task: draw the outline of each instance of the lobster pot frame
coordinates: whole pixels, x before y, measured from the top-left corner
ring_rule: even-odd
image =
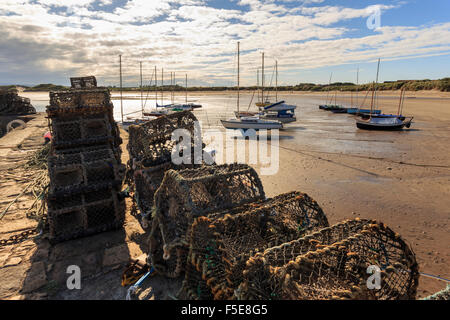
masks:
[[[50,193],[54,195],[59,194],[63,194],[67,192],[88,191],[89,188],[98,188],[99,186],[108,187],[121,187],[125,172],[125,166],[117,161],[114,153],[112,149],[101,149],[86,151],[80,150],[76,153],[56,154],[55,156],[49,157],[48,164],[50,180]]]
[[[147,218],[147,223],[151,223],[151,216],[154,199],[154,194],[161,184],[164,177],[165,172],[169,170],[175,170],[192,169],[200,167],[202,165],[188,164],[176,165],[171,162],[166,163],[148,168],[136,170],[134,173],[134,199],[143,217]]]
[[[11,114],[19,115],[28,114],[35,114],[36,112],[35,108],[31,104],[31,102],[29,98],[22,97],[18,95],[16,91],[12,91],[0,90],[0,114],[4,115]]]
[[[88,115],[76,115],[60,117],[53,119],[51,124],[52,128],[52,136],[53,140],[52,144],[56,150],[57,149],[101,144],[110,143],[112,147],[118,147],[121,143],[121,139],[119,135],[119,130],[116,123],[111,121],[108,115],[104,114],[90,114]]]
[[[129,128],[129,142],[127,147],[130,155],[130,165],[132,169],[156,166],[164,163],[171,162],[171,154],[176,142],[172,140],[172,133],[177,129],[184,129],[188,131],[193,138],[194,136],[194,129],[197,119],[190,111],[184,111],[161,117],[144,123],[139,125],[131,125]],[[195,140],[190,142],[193,148]]]
[[[88,88],[96,88],[97,86],[97,82],[95,77],[93,76],[89,76],[85,77],[74,77],[70,78],[71,86],[71,87],[75,89]]]
[[[248,206],[245,211],[235,215],[226,215],[220,218],[212,216],[197,218],[193,224],[190,236],[190,248],[187,262],[189,266],[186,273],[183,290],[190,299],[203,299],[212,298],[220,300],[232,298],[235,290],[241,282],[246,261],[257,252],[303,236],[307,234],[328,226],[328,221],[322,210],[315,201],[305,194],[298,192],[291,192]]]
[[[111,100],[109,89],[103,88],[81,87],[83,88],[72,89],[64,91],[50,92],[50,104],[46,109],[48,117],[54,119],[54,118],[69,117],[97,115],[106,115],[111,123],[114,123],[113,110],[114,106]],[[94,80],[96,82],[95,77]]]
[[[74,89],[60,91],[50,92],[50,106],[57,108],[64,109],[71,109],[95,107],[103,106],[110,107],[111,105],[111,96],[109,90],[106,88],[96,87],[98,88]]]
[[[161,273],[171,277],[179,276],[184,267],[188,246],[187,232],[192,223],[194,218],[210,214],[260,200],[265,198],[262,184],[254,169],[244,164],[230,164],[232,165],[209,166],[203,166],[197,169],[187,169],[178,171],[172,170],[167,171],[161,185],[155,194],[154,199],[153,225],[149,240],[150,248],[149,257],[153,266]],[[174,270],[163,266],[173,265],[172,259],[178,260],[183,264]],[[163,256],[159,253],[163,247]],[[156,241],[159,236],[161,241]]]
[[[235,296],[240,299],[255,299],[259,300],[274,299],[415,299],[419,274],[415,255],[401,237],[383,224],[368,220],[352,220],[321,230],[317,232],[274,248],[270,248],[248,260],[242,283],[235,292]],[[380,270],[381,284],[380,289],[368,289],[367,283],[369,275],[366,270],[371,266]]]
[[[50,241],[54,243],[77,238],[119,228],[123,226],[125,211],[125,202],[114,189],[103,189],[96,192],[72,194],[48,200],[48,217],[50,232]]]
[[[83,146],[74,148],[64,149],[53,150],[53,155],[56,156],[60,156],[62,157],[83,153],[101,151],[112,152],[115,158],[118,163],[121,163],[121,159],[122,151],[120,147],[116,148],[111,148],[110,144],[97,144],[99,145],[87,146]]]

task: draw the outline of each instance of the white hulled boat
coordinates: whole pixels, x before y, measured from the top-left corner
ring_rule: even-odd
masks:
[[[239,53],[240,53],[239,49],[240,43],[238,41],[238,63],[237,86],[237,114],[236,118],[225,120],[221,120],[222,125],[227,129],[235,129],[233,130],[241,129],[245,131],[250,129],[257,130],[264,130],[281,129],[283,126],[281,122],[274,120],[268,120],[260,119],[259,115],[255,115],[246,117],[242,117],[239,112]]]

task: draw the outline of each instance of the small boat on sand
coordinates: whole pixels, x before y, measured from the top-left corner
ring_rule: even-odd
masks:
[[[408,120],[401,120],[397,117],[392,117],[390,118],[371,118],[367,120],[358,120],[356,123],[357,128],[361,129],[370,130],[400,130],[405,127],[410,128],[412,121],[413,117],[409,117]]]
[[[222,125],[227,129],[242,129],[246,130],[250,129],[259,130],[264,129],[268,130],[277,129],[281,129],[283,126],[281,122],[277,121],[273,121],[261,119],[257,115],[252,117],[242,117],[235,119],[221,120]]]
[[[375,84],[374,82],[372,94],[372,99],[370,112],[366,120],[361,119],[356,121],[356,125],[358,129],[373,130],[400,130],[405,127],[409,129],[412,123],[413,117],[406,117],[401,114],[403,110],[404,90],[402,89],[400,93],[400,97],[397,115],[389,114],[391,115],[383,114],[374,114],[373,110],[374,100],[374,94],[376,91]],[[377,79],[376,83],[378,83],[378,74],[380,62],[380,58],[378,61],[377,75],[376,79]]]

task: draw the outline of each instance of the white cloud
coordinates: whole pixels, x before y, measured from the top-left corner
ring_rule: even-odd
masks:
[[[143,61],[149,74],[155,64],[169,71],[189,71],[191,81],[204,83],[218,81],[228,84],[234,80],[232,59],[236,49],[236,41],[241,40],[243,84],[254,84],[255,71],[260,63],[260,50],[266,51],[267,65],[271,65],[276,57],[279,61],[280,72],[292,70],[371,61],[379,57],[387,59],[419,57],[450,52],[450,23],[411,27],[394,27],[384,26],[371,35],[348,38],[349,29],[335,23],[369,16],[367,8],[356,9],[331,6],[316,6],[323,1],[312,0],[298,1],[300,6],[293,8],[282,5],[284,1],[240,0],[234,10],[208,7],[208,1],[192,0],[165,0],[161,1],[129,0],[124,6],[116,8],[111,12],[94,11],[92,7],[94,0],[78,0],[58,1],[54,0],[24,1],[1,0],[0,23],[3,28],[0,43],[0,60],[3,70],[10,71],[25,70],[36,73],[48,70],[65,74],[72,72],[90,74],[94,72],[101,79],[110,83],[117,83],[118,54],[123,54],[125,78],[137,75],[138,61]],[[55,6],[72,8],[72,14],[49,10]],[[383,11],[395,8],[391,5],[379,5]],[[103,5],[112,4],[111,0],[101,0]],[[315,6],[304,6],[313,2]]]

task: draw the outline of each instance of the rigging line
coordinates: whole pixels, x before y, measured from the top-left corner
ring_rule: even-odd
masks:
[[[275,66],[272,68],[274,68],[272,74],[270,82],[270,86],[272,89],[273,78],[275,71]],[[264,101],[268,99],[269,97],[269,92],[268,90],[266,97],[266,99]]]
[[[338,155],[348,157],[358,158],[370,160],[377,160],[402,165],[406,165],[419,167],[430,168],[435,168],[450,169],[450,166],[443,165],[421,164],[410,163],[406,162],[393,160],[380,157],[376,157],[359,155],[355,155],[342,153],[330,152],[323,151],[307,150],[298,150],[292,149],[285,147],[281,147],[280,145],[280,147],[293,152],[301,153],[307,151],[307,152],[323,154]]]
[[[253,93],[250,101],[248,106],[247,111],[249,111],[251,104],[253,100],[255,94],[255,90],[253,90]]]
[[[321,157],[309,154],[303,151],[293,149],[286,147],[280,146],[279,144],[279,148],[280,148],[296,153],[311,157],[312,158],[316,158],[314,159],[326,161],[331,163],[361,172],[365,173],[366,174],[371,175],[376,177],[380,177],[381,176],[377,174],[372,172],[361,169],[360,169],[347,165],[331,160],[322,158]]]
[[[154,72],[152,72],[152,76],[150,82],[148,86],[147,94],[144,102],[143,108],[145,109],[145,108],[148,98],[150,91],[151,86],[153,81]]]

